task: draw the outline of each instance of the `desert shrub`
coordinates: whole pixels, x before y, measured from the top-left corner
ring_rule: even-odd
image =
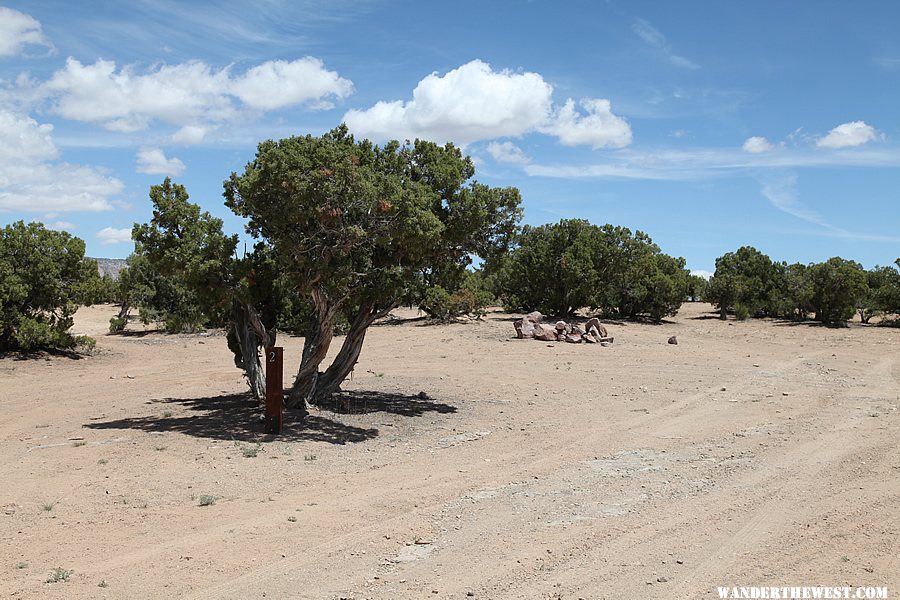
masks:
[[[427,289],[419,307],[430,316],[437,319],[448,320],[451,314],[451,296],[442,286],[436,285]]]
[[[46,229],[42,224],[19,221],[0,229],[0,350],[31,351],[45,349],[73,349],[80,342],[69,333],[75,311],[80,303],[90,303],[93,297],[85,291],[98,285],[99,277],[96,262],[85,258],[83,241],[66,233]]]
[[[737,303],[734,307],[734,314],[736,319],[741,321],[746,320],[750,317],[750,309],[745,305],[741,303]]]
[[[597,226],[583,220],[563,220],[558,223],[524,228],[508,258],[502,261],[500,267],[489,265],[490,277],[496,292],[508,309],[519,311],[539,310],[544,313],[564,316],[584,307],[598,309],[607,315],[630,318],[646,315],[655,320],[675,313],[687,294],[689,272],[684,267],[684,259],[665,256],[646,234],[611,225]]]
[[[778,312],[784,288],[784,271],[782,266],[775,264],[769,257],[753,247],[745,246],[734,252],[727,253],[716,260],[716,271],[709,281],[706,293],[706,300],[717,307],[723,319],[729,309],[741,304],[746,308],[750,316],[775,316]]]
[[[836,323],[849,320],[854,314],[861,299],[865,297],[868,290],[866,273],[858,263],[838,257],[834,257],[825,262],[812,265],[809,270],[813,293],[812,304],[815,309],[815,319],[826,323]]]

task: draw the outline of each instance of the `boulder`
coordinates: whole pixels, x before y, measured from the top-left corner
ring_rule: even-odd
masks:
[[[583,342],[582,335],[578,334],[567,334],[565,337],[565,342],[579,344]]]
[[[605,327],[600,322],[598,318],[595,317],[588,320],[585,325],[585,330],[589,332],[595,327],[601,337],[607,337],[608,333]]]
[[[534,339],[545,341],[557,341],[558,337],[556,329],[544,324],[537,324],[534,326],[533,335]]]
[[[527,314],[522,318],[514,322],[515,331],[518,339],[533,337],[534,326],[542,322],[543,316],[539,311],[534,311]]]
[[[569,329],[569,328],[568,324],[564,321],[557,321],[555,325],[556,330],[561,333],[568,333]]]

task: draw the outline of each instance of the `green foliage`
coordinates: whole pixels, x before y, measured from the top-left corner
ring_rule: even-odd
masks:
[[[745,305],[741,303],[737,303],[734,307],[734,312],[736,320],[742,321],[747,320],[750,316],[750,309]]]
[[[430,316],[434,318],[446,321],[450,318],[452,310],[451,295],[441,285],[436,285],[427,289],[420,304],[420,308]]]
[[[243,175],[234,174],[225,184],[226,204],[239,215],[249,218],[248,231],[271,244],[276,260],[294,289],[305,293],[316,287],[334,301],[354,306],[373,304],[379,307],[392,306],[420,283],[422,274],[468,264],[470,253],[485,255],[503,246],[520,216],[518,191],[513,188],[490,188],[472,181],[474,166],[454,145],[440,146],[421,140],[405,147],[393,141],[380,148],[365,140],[358,143],[343,125],[320,137],[307,136],[260,143],[255,161],[248,164]]]
[[[150,223],[135,225],[132,236],[135,241],[135,254],[129,258],[126,270],[120,275],[124,298],[140,308],[140,317],[143,322],[161,322],[169,332],[190,332],[199,330],[208,325],[216,326],[224,324],[231,300],[225,289],[234,273],[234,253],[238,236],[226,236],[222,231],[222,221],[201,210],[199,206],[190,202],[186,189],[166,178],[162,184],[150,187],[150,196],[154,209]],[[123,324],[117,319],[110,327],[118,327]]]
[[[773,316],[777,314],[779,301],[784,284],[783,277],[783,270],[773,263],[769,257],[751,246],[744,246],[733,252],[727,253],[716,260],[716,270],[709,282],[706,294],[707,300],[719,308],[724,319],[727,310],[738,304],[743,305],[752,316]]]
[[[900,270],[892,267],[881,267],[877,266],[866,273],[867,279],[867,287],[866,292],[858,307],[858,311],[862,322],[867,323],[873,316],[886,315],[890,321],[890,315],[900,313]]]
[[[39,223],[26,223],[19,221],[0,229],[0,351],[15,350],[27,352],[44,349],[73,349],[80,341],[68,333],[73,323],[72,317],[80,303],[89,303],[94,299],[89,291],[98,288],[100,279],[95,261],[84,258],[84,242],[66,233],[49,230]],[[89,343],[87,338],[80,338],[83,343]]]
[[[444,321],[463,315],[472,315],[480,318],[486,314],[485,308],[495,301],[494,295],[486,289],[482,272],[463,271],[462,280],[459,286],[452,294],[440,285],[435,285],[426,289],[423,297],[418,307],[432,317]]]
[[[688,278],[686,286],[686,296],[688,300],[695,302],[700,300],[706,297],[709,284],[707,279],[698,275],[691,274]]]
[[[858,263],[838,257],[834,257],[825,262],[812,265],[809,270],[809,274],[813,290],[812,304],[815,308],[816,319],[825,323],[843,322],[851,318],[860,302],[865,296],[868,290],[866,273]]]
[[[86,305],[116,302],[119,298],[119,283],[108,274],[96,278],[90,277],[80,288],[81,302]]]
[[[683,259],[670,257],[662,253],[646,234],[611,225],[597,226],[582,220],[563,220],[558,223],[532,227],[526,226],[517,240],[518,245],[500,266],[488,265],[489,279],[509,309],[521,311],[535,310],[561,316],[568,315],[583,307],[599,309],[608,314],[628,318],[645,315],[655,320],[674,314],[687,294],[689,276]]]

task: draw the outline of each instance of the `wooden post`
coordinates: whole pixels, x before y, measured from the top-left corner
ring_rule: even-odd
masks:
[[[265,434],[280,434],[282,430],[283,390],[283,347],[268,347],[266,351],[266,385]]]

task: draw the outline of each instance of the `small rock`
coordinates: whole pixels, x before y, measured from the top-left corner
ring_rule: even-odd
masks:
[[[678,343],[677,338],[674,334],[673,336],[669,337],[667,341],[667,343],[673,345],[677,345]]]
[[[727,388],[724,386],[723,385],[720,389],[720,391],[727,391]]]
[[[782,392],[782,396],[788,396],[791,394],[788,392]]]
[[[662,576],[661,576],[657,578],[657,582],[664,583],[669,581],[668,577]]]
[[[474,597],[475,595],[475,593],[471,591],[468,591],[466,595],[468,596],[466,597]]]

